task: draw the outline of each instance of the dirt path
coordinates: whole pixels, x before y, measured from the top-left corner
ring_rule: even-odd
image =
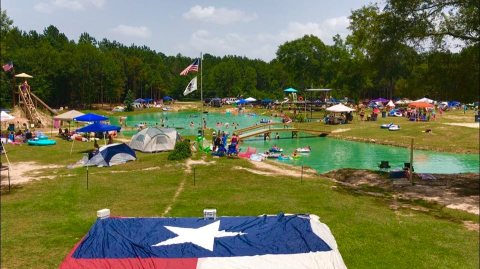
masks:
[[[382,192],[392,193],[396,197],[413,201],[419,199],[430,202],[433,202],[449,208],[465,211],[473,214],[480,215],[479,174],[429,174],[428,179],[424,179],[419,175],[415,175],[415,185],[412,185],[406,178],[400,179],[390,180],[387,175],[378,172],[365,170],[341,169],[324,174],[324,176],[331,178],[343,185],[356,189],[361,189],[367,186],[376,188],[380,190],[373,193],[375,195],[382,195]],[[368,194],[373,191],[368,192],[364,192]]]
[[[51,179],[56,177],[57,169],[64,166],[58,165],[42,165],[35,162],[19,162],[15,163],[10,163],[10,181],[11,185],[24,184],[34,180]],[[1,171],[1,185],[8,185],[8,171]],[[40,176],[47,171],[51,172],[46,176]]]
[[[192,160],[190,159],[185,162],[187,176],[186,174],[185,176],[184,176],[177,189],[172,200],[167,206],[163,213],[162,212],[161,217],[163,217],[167,215],[171,210],[176,201],[184,189],[184,186],[186,181],[189,176],[188,174],[192,173],[192,166],[197,165],[211,165],[215,163],[214,161],[208,162],[202,159],[203,160]]]

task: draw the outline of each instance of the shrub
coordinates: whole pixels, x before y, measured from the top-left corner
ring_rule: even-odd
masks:
[[[190,142],[189,140],[185,140],[183,141],[178,141],[175,146],[174,150],[169,154],[168,159],[169,160],[182,160],[191,157],[192,154],[190,146]]]

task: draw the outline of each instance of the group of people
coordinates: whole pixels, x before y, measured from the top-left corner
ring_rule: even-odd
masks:
[[[212,151],[212,155],[219,156],[235,156],[238,154],[238,150],[239,138],[236,134],[237,133],[233,133],[231,138],[230,140],[230,144],[227,149],[228,135],[228,133],[218,130],[218,133],[214,131],[212,134],[212,143],[213,147]]]

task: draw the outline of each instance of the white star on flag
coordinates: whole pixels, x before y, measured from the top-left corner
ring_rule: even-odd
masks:
[[[163,226],[166,228],[177,235],[177,236],[158,243],[152,246],[156,247],[161,246],[177,244],[190,243],[194,244],[210,251],[213,251],[214,243],[215,238],[226,237],[241,235],[246,234],[241,232],[228,232],[224,230],[219,231],[220,221],[217,221],[202,227],[196,228],[187,228],[168,226]]]

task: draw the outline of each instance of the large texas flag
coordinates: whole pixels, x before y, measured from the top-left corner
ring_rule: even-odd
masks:
[[[116,218],[98,219],[88,233],[66,258],[60,266],[61,269],[85,269],[134,268],[187,269],[200,268],[207,269],[260,268],[264,269],[301,268],[309,269],[322,268],[346,268],[338,249],[335,240],[328,227],[319,221],[316,215],[287,215],[281,214],[276,216],[240,217],[222,217],[215,220],[208,220],[197,218]]]

